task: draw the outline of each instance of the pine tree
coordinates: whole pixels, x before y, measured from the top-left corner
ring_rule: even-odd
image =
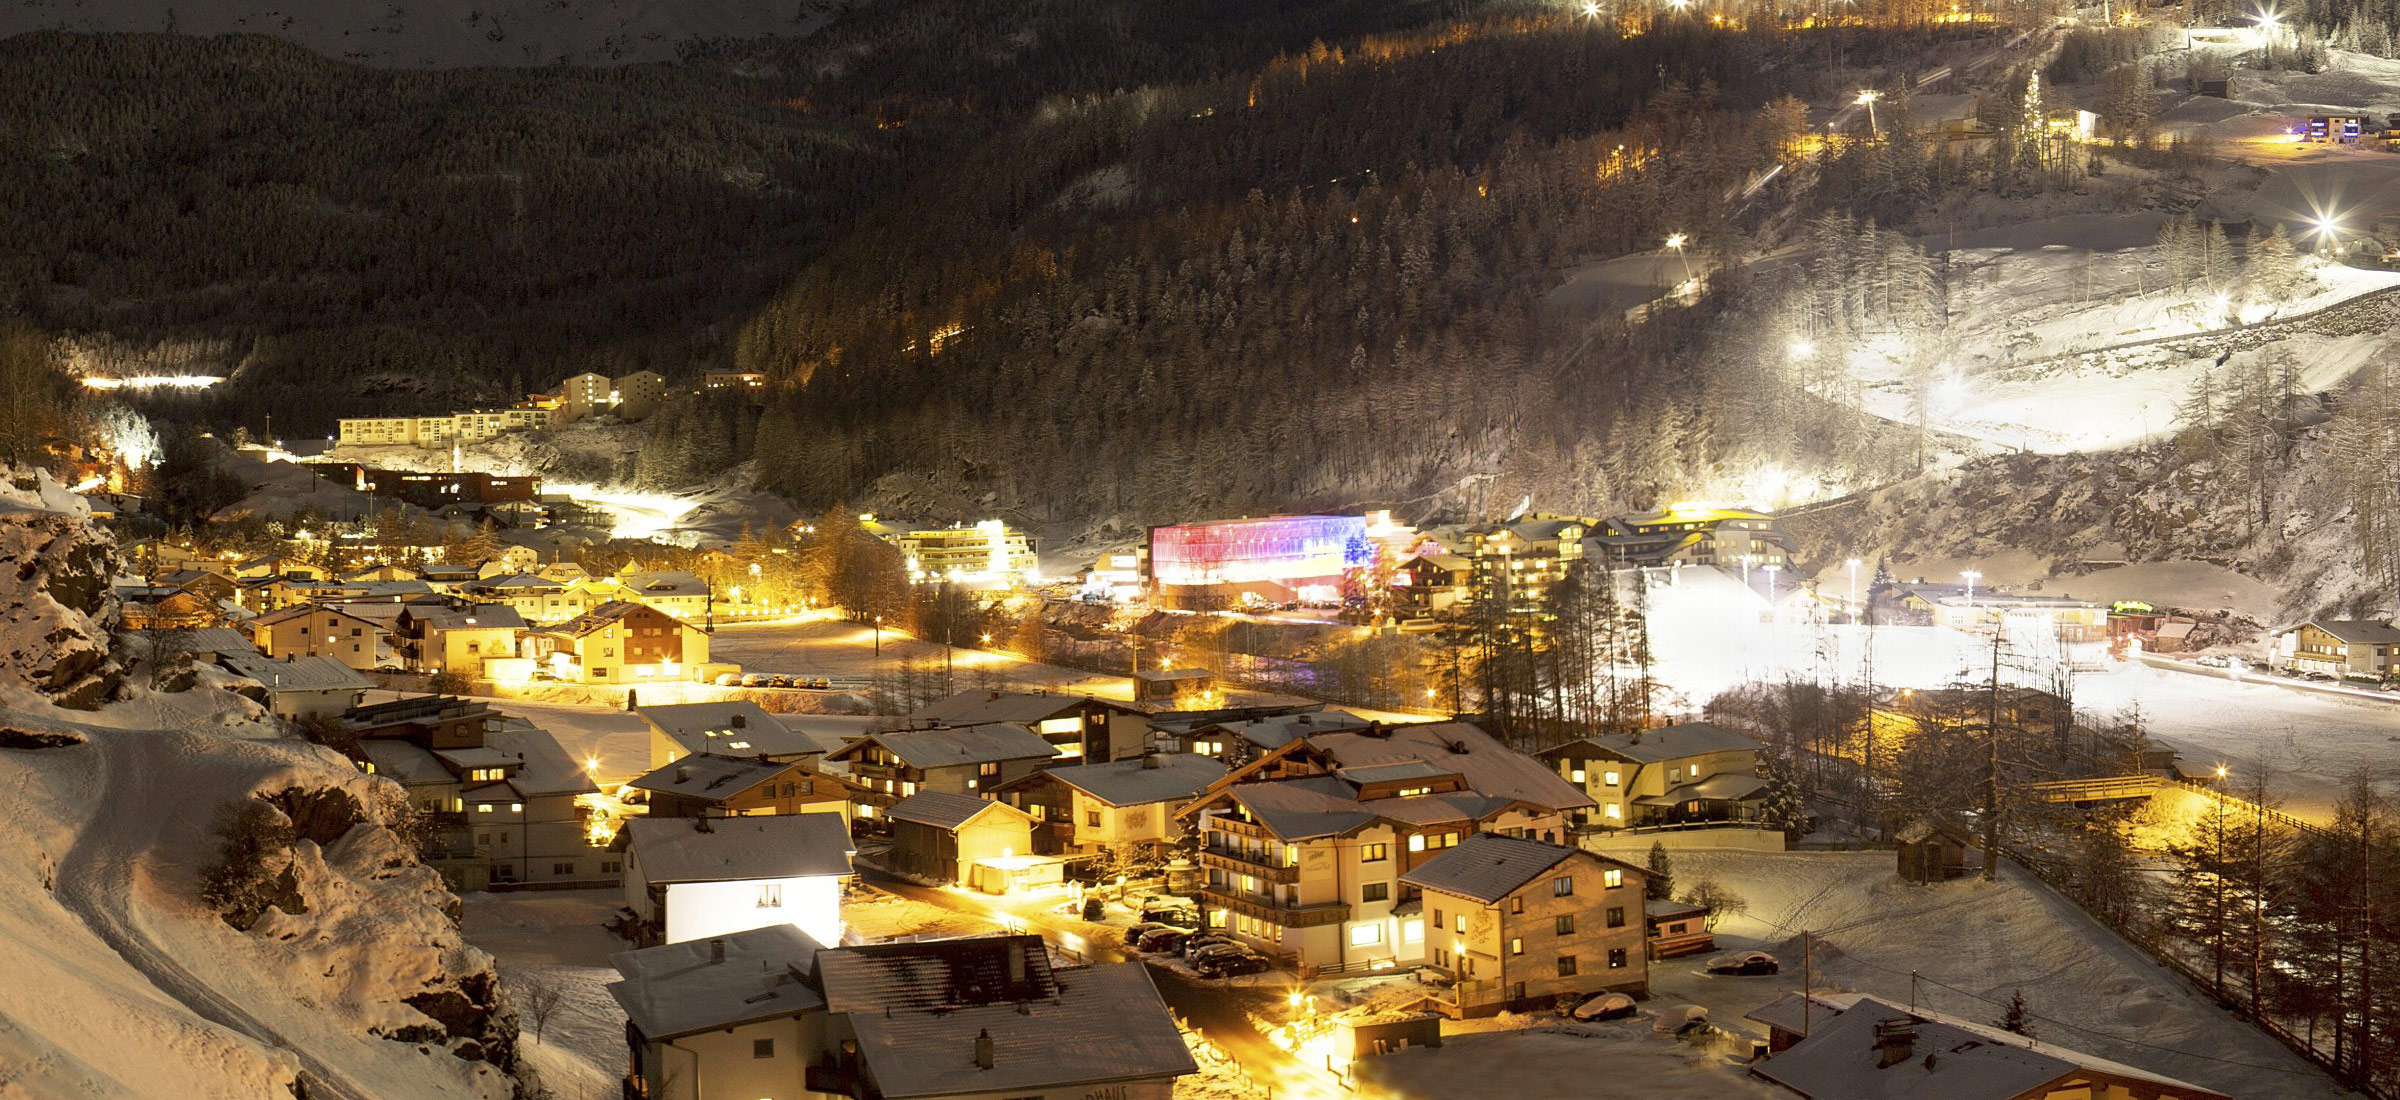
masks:
[[[1671,857],[1663,842],[1655,840],[1647,855],[1647,877],[1645,881],[1645,899],[1650,900],[1666,900],[1672,898],[1673,873]]]
[[[2000,1029],[2016,1034],[2031,1037],[2035,1035],[2032,1025],[2033,1019],[2025,1000],[2022,990],[2018,988],[2012,995],[2004,1010],[2003,1017],[1995,1023]]]

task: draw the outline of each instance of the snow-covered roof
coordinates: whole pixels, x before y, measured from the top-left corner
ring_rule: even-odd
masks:
[[[1420,760],[1412,760],[1395,763],[1367,765],[1339,769],[1338,775],[1359,784],[1447,777],[1454,777],[1454,773]]]
[[[1033,692],[964,691],[930,703],[909,714],[912,720],[959,726],[995,722],[1012,722],[1030,725],[1054,718],[1080,713],[1084,707],[1095,703],[1119,710],[1132,710],[1126,704],[1080,695]]]
[[[627,821],[628,848],[646,883],[710,882],[850,875],[853,850],[844,815],[829,813],[726,818],[658,819],[636,818]]]
[[[598,788],[586,770],[577,763],[549,731],[539,728],[522,718],[511,717],[485,735],[486,745],[515,757],[519,763],[518,769],[507,780],[509,786],[524,796],[597,793]]]
[[[913,822],[947,830],[955,830],[984,813],[995,812],[1031,819],[1024,811],[997,801],[946,792],[924,791],[898,801],[885,811],[885,816],[892,820]]]
[[[1347,834],[1376,820],[1378,816],[1363,809],[1353,785],[1333,776],[1312,776],[1299,778],[1234,784],[1226,792],[1249,814],[1281,840],[1295,841]]]
[[[1762,796],[1767,784],[1766,779],[1755,774],[1734,772],[1723,772],[1699,781],[1678,786],[1660,795],[1638,797],[1634,801],[1641,804],[1669,806],[1696,801],[1722,801],[1739,802]]]
[[[659,571],[636,573],[622,576],[623,583],[647,595],[660,596],[705,596],[711,591],[707,582],[695,574],[687,571]]]
[[[252,626],[268,626],[321,614],[354,619],[363,627],[381,629],[386,625],[362,617],[348,607],[337,608],[311,603],[303,603],[289,606],[261,615],[251,621]]]
[[[1587,794],[1534,759],[1504,746],[1470,722],[1443,722],[1308,735],[1308,744],[1331,755],[1338,769],[1415,760],[1461,776],[1469,789],[1477,793],[1519,800],[1532,805],[1560,811],[1596,805]]]
[[[877,732],[850,744],[828,758],[848,759],[858,757],[869,745],[879,745],[899,757],[908,766],[921,769],[1028,759],[1047,759],[1059,756],[1059,750],[1023,725],[1009,722],[989,722],[976,725]]]
[[[177,641],[186,651],[196,654],[249,654],[258,652],[254,643],[242,631],[228,627],[200,627],[181,632]]]
[[[748,700],[721,701],[634,707],[634,712],[689,753],[712,753],[729,756],[767,756],[784,757],[819,754],[825,751],[815,738],[797,733],[756,703]]]
[[[1583,853],[1580,849],[1496,834],[1477,834],[1401,875],[1402,882],[1438,892],[1493,903],[1511,895],[1562,862]],[[1594,859],[1615,863],[1595,854]]]
[[[927,1096],[1002,1094],[1177,1077],[1197,1068],[1143,965],[1131,961],[1054,973],[1038,936],[1002,936],[839,949],[817,955],[818,976],[830,1011],[846,1013],[858,1040],[863,1069],[881,1095],[896,1100]],[[990,1069],[977,1064],[979,1036],[991,1040]]]
[[[804,1013],[824,1007],[824,999],[806,980],[822,947],[789,923],[770,925],[710,939],[688,941],[617,954],[611,961],[623,978],[607,988],[646,1038],[659,1041]]]
[[[1219,728],[1236,735],[1262,749],[1278,748],[1297,738],[1323,732],[1364,727],[1370,724],[1369,720],[1335,707],[1314,711],[1226,721],[1199,728]]]
[[[439,785],[455,782],[455,776],[428,750],[409,741],[395,738],[365,738],[360,741],[360,749],[374,767],[375,774],[387,777],[405,786]]]
[[[441,760],[458,768],[514,768],[523,763],[513,755],[487,745],[433,750],[434,755]]]
[[[2400,630],[2388,622],[2376,620],[2312,620],[2309,624],[2346,644],[2400,644]]]
[[[626,786],[656,793],[666,793],[719,802],[730,799],[799,766],[795,763],[767,761],[752,757],[737,758],[707,753],[693,753],[630,781]]]
[[[2225,1100],[2224,1094],[2180,1080],[1941,1013],[1907,1009],[1868,995],[1850,995],[1844,1008],[1832,997],[1820,994],[1805,1037],[1780,1054],[1752,1064],[1751,1073],[1813,1100],[2009,1100],[2097,1074],[2130,1083],[2144,1092],[2180,1100]],[[1908,1056],[1881,1066],[1878,1029],[1905,1028],[1911,1035]],[[1801,1005],[1796,994],[1750,1015],[1782,1030]]]
[[[1690,722],[1653,729],[1584,738],[1542,751],[1542,757],[1551,758],[1596,752],[1639,763],[1654,763],[1725,751],[1755,751],[1764,747],[1760,741],[1709,722]]]
[[[1229,769],[1221,762],[1210,757],[1181,753],[1159,753],[1143,758],[1056,768],[1038,774],[1054,779],[1112,806],[1131,806],[1191,798],[1221,778]]]
[[[612,600],[593,608],[571,620],[548,629],[547,633],[581,637],[601,630],[638,611],[649,610],[688,629],[690,625],[644,604],[621,600]]]
[[[235,673],[256,681],[270,692],[364,690],[373,686],[366,678],[339,660],[322,656],[296,656],[277,659],[254,653],[219,653],[217,662]]]
[[[427,630],[526,629],[527,624],[515,607],[503,604],[484,604],[465,608],[450,608],[430,609],[413,615]]]

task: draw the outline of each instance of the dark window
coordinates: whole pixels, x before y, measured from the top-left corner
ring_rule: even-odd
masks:
[[[1576,975],[1577,971],[1576,957],[1570,955],[1562,955],[1557,958],[1557,975],[1561,977],[1567,977]]]
[[[1626,922],[1625,911],[1622,907],[1609,907],[1606,912],[1606,928],[1619,928],[1624,927]]]
[[[1390,883],[1370,883],[1362,885],[1361,902],[1380,902],[1388,900],[1390,896]]]
[[[1559,897],[1573,896],[1573,880],[1571,876],[1561,876],[1553,880],[1553,895]]]
[[[1626,967],[1628,963],[1627,950],[1622,948],[1609,949],[1608,958],[1608,964],[1611,969],[1621,969]]]
[[[1555,919],[1556,934],[1562,936],[1574,934],[1575,929],[1575,918],[1573,914],[1558,915]]]
[[[753,1040],[753,1058],[771,1058],[775,1056],[774,1041],[771,1037]]]
[[[1510,913],[1517,915],[1521,915],[1524,911],[1524,899],[1520,896],[1510,898]]]

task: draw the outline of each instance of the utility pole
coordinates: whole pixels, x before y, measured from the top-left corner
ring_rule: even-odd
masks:
[[[1982,870],[1981,876],[1986,882],[1996,879],[2000,805],[1999,794],[1999,686],[1998,675],[2002,633],[1994,624],[1991,675],[1987,700],[1987,722],[1985,731],[1988,744],[1988,755],[1984,802]]]

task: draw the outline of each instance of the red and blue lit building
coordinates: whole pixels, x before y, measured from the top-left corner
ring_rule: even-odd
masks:
[[[1329,602],[1339,598],[1345,574],[1371,566],[1375,551],[1364,515],[1299,515],[1266,517],[1151,527],[1142,562],[1143,579],[1154,603],[1166,607],[1192,607],[1201,601],[1238,602],[1247,594],[1271,602]]]

